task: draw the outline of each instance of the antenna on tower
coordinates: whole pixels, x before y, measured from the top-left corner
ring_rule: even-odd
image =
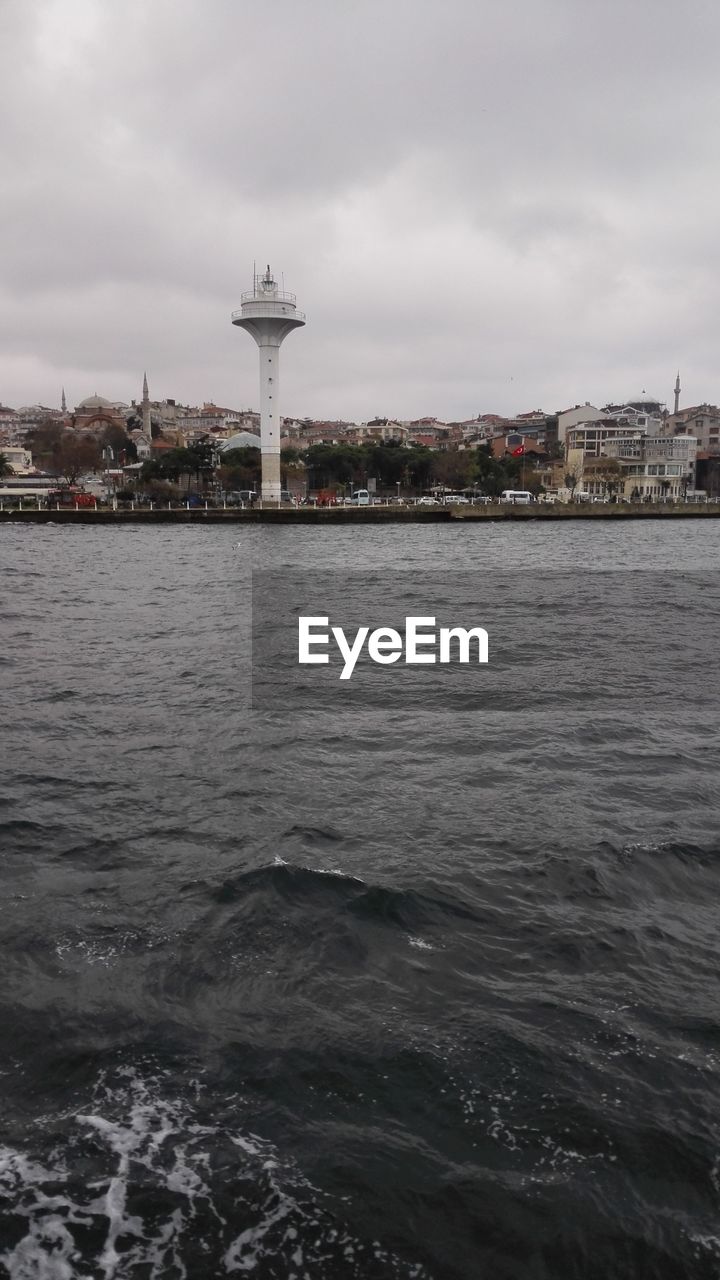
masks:
[[[256,264],[256,260],[254,260],[253,265],[253,293],[257,293],[257,283]]]

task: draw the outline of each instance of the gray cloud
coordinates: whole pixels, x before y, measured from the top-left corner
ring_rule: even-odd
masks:
[[[244,405],[256,403],[256,356],[248,339],[230,328],[229,313],[250,281],[253,261],[272,263],[309,314],[309,325],[283,351],[283,411],[346,418],[429,412],[447,418],[629,396],[644,388],[667,399],[679,363],[688,399],[720,399],[716,359],[718,144],[715,55],[720,18],[715,2],[587,0],[421,0],[279,0],[263,10],[241,0],[123,0],[6,0],[0,12],[4,267],[0,283],[0,400],[56,402],[63,382],[72,401],[96,390],[115,399],[136,396],[146,366],[154,395]]]

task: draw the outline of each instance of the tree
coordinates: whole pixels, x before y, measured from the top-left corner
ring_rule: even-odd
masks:
[[[619,463],[616,459],[602,457],[593,471],[595,478],[602,484],[604,492],[613,497],[622,484],[623,472]]]
[[[98,469],[101,463],[100,447],[94,437],[66,428],[52,419],[47,419],[27,434],[26,443],[32,454],[35,464],[52,475],[65,479],[70,484],[74,484],[79,476],[84,472]]]
[[[14,474],[14,470],[7,457],[4,453],[0,452],[0,478],[4,478]]]
[[[31,452],[34,463],[39,469],[55,474],[62,474],[57,470],[56,461],[64,429],[60,423],[51,418],[46,418],[28,432],[25,439],[25,445]]]
[[[56,474],[65,478],[70,485],[75,484],[80,475],[85,472],[97,470],[101,463],[101,453],[98,443],[93,437],[81,435],[73,431],[64,431],[55,456]]]
[[[197,441],[185,449],[188,465],[191,473],[195,475],[196,483],[199,487],[201,479],[205,480],[214,471],[214,458],[212,444],[202,441]]]
[[[433,476],[436,481],[453,489],[468,487],[472,481],[477,468],[471,452],[454,449],[435,453],[433,458],[432,469]]]
[[[253,445],[221,452],[220,478],[224,489],[247,489],[259,484],[261,479],[261,450]]]
[[[564,478],[566,487],[570,490],[571,496],[571,501],[574,497],[574,492],[579,480],[578,474],[574,470],[567,473]]]

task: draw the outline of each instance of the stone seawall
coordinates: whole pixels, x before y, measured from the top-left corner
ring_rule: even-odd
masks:
[[[244,523],[331,525],[374,523],[444,523],[465,524],[506,521],[550,521],[700,518],[720,517],[720,503],[696,504],[664,504],[543,504],[523,506],[425,507],[312,508],[250,509],[188,509],[87,510],[0,510],[0,523],[117,525],[134,524],[142,525]]]

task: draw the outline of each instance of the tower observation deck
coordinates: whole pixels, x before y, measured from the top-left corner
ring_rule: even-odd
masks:
[[[271,505],[279,505],[281,490],[280,465],[279,353],[282,342],[289,332],[305,324],[305,314],[297,310],[295,294],[279,290],[268,265],[265,275],[254,277],[253,289],[241,294],[241,308],[233,312],[231,318],[233,325],[243,329],[256,341],[259,352],[262,475],[262,502]]]

